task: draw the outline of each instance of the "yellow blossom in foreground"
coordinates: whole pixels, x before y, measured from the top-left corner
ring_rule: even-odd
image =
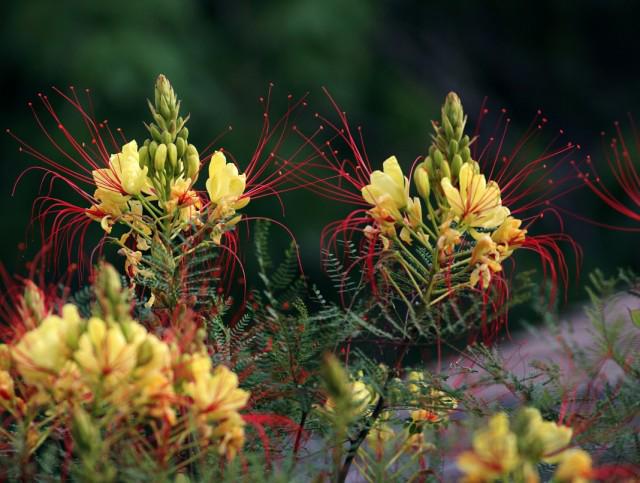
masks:
[[[554,481],[561,483],[588,483],[593,472],[591,456],[586,451],[579,449],[569,449],[563,455],[562,460],[556,470],[554,477]]]
[[[480,482],[493,481],[513,470],[519,463],[516,435],[510,431],[507,413],[498,413],[491,418],[487,427],[476,432],[473,438],[473,451],[464,452],[458,457],[457,464],[460,469],[465,475],[464,481],[473,482]]]
[[[208,421],[215,421],[227,419],[233,413],[243,408],[247,403],[249,396],[248,392],[238,388],[238,379],[237,375],[224,366],[218,366],[212,372],[210,357],[205,354],[194,354],[189,362],[190,369],[193,380],[184,385],[184,393],[192,398],[196,409],[199,416]]]
[[[238,210],[246,206],[249,202],[250,198],[246,196],[242,198],[246,185],[246,174],[239,174],[236,165],[232,163],[227,163],[225,155],[221,151],[217,151],[212,155],[209,167],[209,177],[206,182],[206,186],[211,202],[217,207],[222,207],[224,211]]]
[[[112,224],[128,210],[128,200],[131,198],[127,195],[122,195],[121,193],[101,188],[99,188],[95,191],[94,198],[100,203],[93,205],[90,209],[86,211],[87,216],[96,221],[100,222],[101,226],[105,232],[110,233]]]
[[[495,228],[502,224],[505,219],[509,214],[509,209],[501,205],[500,188],[494,181],[486,182],[485,175],[474,173],[474,166],[470,163],[465,163],[459,171],[459,189],[454,187],[449,178],[443,178],[441,184],[452,213],[460,224],[473,228]]]
[[[365,201],[378,209],[372,212],[372,216],[377,219],[385,221],[401,221],[402,217],[401,210],[407,206],[407,201],[409,198],[409,186],[408,179],[404,176],[397,160],[395,156],[392,156],[383,162],[383,171],[376,170],[371,173],[370,178],[370,184],[365,186],[360,190]]]
[[[14,382],[10,374],[5,370],[0,370],[0,406],[7,408],[13,407],[15,400]]]
[[[208,438],[219,438],[218,449],[218,454],[226,456],[228,460],[232,460],[242,448],[245,438],[245,434],[244,429],[245,423],[239,413],[230,413],[229,417],[213,429],[207,435]]]
[[[137,348],[144,338],[146,331],[139,325],[132,326],[134,334],[133,340],[129,342],[123,333],[120,324],[107,325],[105,321],[94,317],[89,320],[87,330],[79,339],[78,349],[73,356],[86,376],[93,379],[107,391],[112,391],[129,377],[136,365]]]
[[[562,459],[563,451],[570,443],[573,433],[570,427],[559,425],[552,421],[544,421],[538,409],[534,408],[526,408],[521,411],[520,418],[525,421],[524,425],[525,429],[521,437],[521,446],[526,453],[532,460],[536,461],[540,459],[545,462],[550,463],[557,463]]]
[[[518,248],[524,243],[527,231],[520,228],[522,221],[513,217],[509,216],[504,221],[491,235],[492,240],[497,244],[497,249],[500,254],[502,259],[506,258],[512,254],[514,250]]]
[[[18,371],[22,376],[26,383],[50,387],[53,381],[69,359],[77,344],[81,320],[76,307],[70,304],[63,306],[62,317],[53,314],[45,318],[37,328],[26,333],[13,349],[12,354]]]
[[[110,157],[109,168],[98,169],[93,171],[93,177],[97,188],[102,190],[120,192],[123,190],[128,194],[133,195],[138,195],[144,190],[148,189],[149,184],[147,176],[148,167],[141,168],[139,163],[138,148],[135,140],[124,145],[121,152]]]

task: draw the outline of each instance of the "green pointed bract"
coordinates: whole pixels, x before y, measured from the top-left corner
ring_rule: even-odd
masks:
[[[157,77],[155,85],[154,102],[148,101],[152,122],[146,125],[150,137],[144,142],[139,151],[140,165],[149,167],[149,174],[160,199],[167,199],[170,192],[171,181],[181,178],[190,178],[192,182],[196,181],[200,167],[198,151],[194,145],[188,143],[189,131],[185,125],[189,118],[180,115],[180,102],[169,80],[162,74]]]

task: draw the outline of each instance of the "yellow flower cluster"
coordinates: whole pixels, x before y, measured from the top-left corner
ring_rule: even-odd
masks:
[[[469,284],[473,287],[481,280],[484,288],[489,285],[492,274],[501,271],[501,262],[525,242],[526,230],[520,229],[522,221],[512,217],[508,208],[502,205],[499,185],[493,181],[487,182],[485,176],[479,173],[478,164],[472,161],[463,165],[460,169],[457,181],[458,187],[455,187],[450,178],[446,177],[441,180],[441,186],[447,201],[446,222],[442,225],[438,245],[441,249],[441,257],[452,255],[456,245],[460,243],[462,233],[468,232],[476,242],[469,264],[472,268]],[[451,222],[456,222],[456,230],[451,229]]]
[[[417,371],[410,371],[407,376],[407,388],[413,398],[411,403],[417,405],[418,409],[411,411],[410,416],[413,423],[416,427],[420,427],[425,424],[438,424],[447,421],[448,415],[457,408],[457,403],[456,399],[443,391],[425,383],[424,373]]]
[[[493,416],[486,427],[476,432],[472,442],[473,450],[462,453],[458,458],[458,467],[465,475],[462,481],[478,483],[502,480],[508,481],[517,474],[522,481],[535,483],[540,480],[535,466],[541,462],[559,464],[554,479],[561,482],[580,483],[587,483],[592,469],[590,456],[581,449],[568,449],[572,436],[571,428],[548,421],[544,421],[536,408],[525,408],[517,415],[513,428],[510,427],[509,419],[506,413],[499,413]]]
[[[525,242],[526,231],[521,226],[521,221],[511,216],[508,208],[502,205],[500,189],[496,182],[487,180],[479,171],[478,163],[471,160],[460,167],[457,177],[443,177],[440,182],[442,191],[432,196],[426,163],[420,163],[413,172],[415,185],[421,197],[410,197],[409,180],[404,175],[396,158],[392,156],[383,162],[383,171],[375,170],[370,174],[370,183],[361,188],[362,198],[373,207],[368,212],[374,221],[374,225],[365,227],[364,232],[368,238],[380,237],[386,251],[393,243],[411,245],[414,240],[419,240],[422,246],[436,251],[439,262],[444,266],[453,259],[462,243],[467,241],[464,236],[468,232],[473,255],[467,259],[470,272],[468,286],[475,287],[480,281],[483,288],[487,288],[493,274],[501,271],[501,262]],[[433,230],[426,226],[423,220],[422,202],[426,203]],[[404,265],[415,265],[415,257],[409,257]],[[430,233],[437,239],[434,248],[429,242]],[[421,269],[408,270],[414,276],[420,276]],[[407,249],[400,248],[405,254]],[[437,205],[432,205],[434,199]]]
[[[28,409],[62,417],[75,407],[100,408],[102,412],[130,417],[157,419],[176,427],[195,421],[197,429],[206,441],[206,446],[216,445],[220,454],[232,459],[242,447],[244,440],[244,422],[238,411],[246,405],[249,394],[238,388],[238,377],[224,366],[213,368],[210,357],[203,351],[184,355],[179,348],[159,339],[134,320],[116,321],[94,317],[82,319],[74,305],[64,305],[61,315],[50,315],[44,318],[38,327],[28,332],[12,346],[0,345],[0,405],[18,417]]]

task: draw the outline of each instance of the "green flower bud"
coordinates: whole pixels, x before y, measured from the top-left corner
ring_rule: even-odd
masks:
[[[200,161],[199,156],[197,150],[194,145],[189,145],[186,152],[186,173],[188,178],[195,182],[199,171],[200,165]]]
[[[153,139],[154,140],[158,143],[162,143],[162,134],[154,124],[150,125],[149,130]]]
[[[176,139],[175,143],[177,148],[177,154],[178,158],[182,158],[184,156],[187,146],[185,139],[179,136]]]
[[[440,150],[435,150],[433,158],[434,164],[435,167],[441,169],[441,165],[446,162],[442,153]]]
[[[452,156],[457,153],[459,148],[458,143],[455,139],[451,139],[449,145],[449,152],[451,156]]]
[[[425,202],[428,202],[430,191],[429,175],[423,163],[417,166],[414,175],[415,183],[419,194]]]
[[[143,145],[139,150],[138,154],[139,158],[139,163],[141,168],[144,168],[145,166],[149,166],[149,150],[147,145]]]
[[[462,158],[459,154],[455,154],[451,163],[451,172],[454,178],[457,178],[461,167],[463,163]]]
[[[443,161],[440,167],[442,175],[442,178],[447,178],[451,179],[451,172],[449,164],[447,161]]]
[[[167,146],[168,155],[170,163],[173,165],[175,165],[178,159],[178,154],[176,145],[170,142]]]
[[[168,131],[164,131],[162,134],[162,141],[164,144],[168,144],[172,142],[172,136],[170,132]]]
[[[148,148],[149,154],[149,158],[150,160],[155,159],[155,154],[157,150],[158,146],[158,143],[154,141],[151,141],[149,144]]]
[[[73,414],[72,429],[72,433],[74,442],[82,453],[91,453],[99,442],[100,440],[100,433],[94,424],[89,414],[80,407],[76,407]]]
[[[325,360],[321,370],[323,380],[330,396],[337,402],[350,396],[349,380],[347,374],[338,360],[333,354],[328,354],[325,358]]]
[[[182,138],[186,141],[188,139],[189,131],[187,127],[183,127],[178,135],[178,136]]]
[[[154,166],[157,171],[164,171],[165,162],[167,155],[167,146],[164,144],[160,144],[157,148],[155,153],[154,160]]]

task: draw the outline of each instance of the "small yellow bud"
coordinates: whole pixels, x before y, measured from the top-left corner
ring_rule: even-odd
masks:
[[[425,202],[428,202],[429,197],[430,193],[430,187],[429,176],[426,168],[424,163],[419,164],[414,173],[415,183],[419,194]]]

